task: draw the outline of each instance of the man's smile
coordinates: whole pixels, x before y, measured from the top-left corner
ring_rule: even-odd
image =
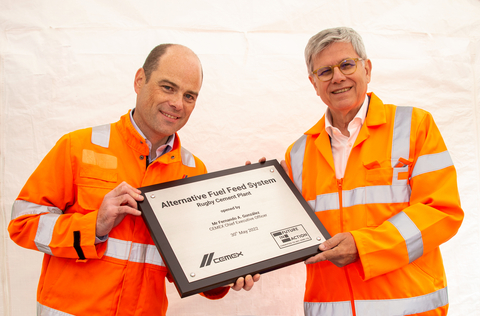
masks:
[[[179,117],[174,116],[164,112],[160,111],[163,115],[169,118],[174,119],[178,119]]]
[[[350,86],[349,88],[345,88],[333,91],[332,93],[335,94],[337,94],[349,91],[351,88]]]

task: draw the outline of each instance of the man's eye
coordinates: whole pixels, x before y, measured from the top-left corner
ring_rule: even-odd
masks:
[[[352,69],[350,68],[355,67],[355,62],[353,60],[349,60],[344,62],[340,65],[341,69],[345,70]]]
[[[329,68],[326,67],[326,68],[321,69],[317,72],[319,76],[325,76],[330,74],[331,72],[331,68],[327,67]]]
[[[168,91],[173,91],[173,88],[171,86],[163,85],[162,88]]]
[[[190,94],[186,94],[185,97],[186,99],[190,101],[194,101],[195,99],[195,97],[194,96]]]

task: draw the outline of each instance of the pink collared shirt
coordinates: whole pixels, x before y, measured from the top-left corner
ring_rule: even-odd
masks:
[[[331,144],[336,176],[337,179],[343,179],[348,159],[356,139],[365,120],[369,102],[369,97],[366,95],[364,102],[354,118],[348,125],[348,129],[350,136],[348,137],[342,134],[338,128],[332,126],[330,109],[328,107],[326,111],[325,129],[330,136],[331,140]]]

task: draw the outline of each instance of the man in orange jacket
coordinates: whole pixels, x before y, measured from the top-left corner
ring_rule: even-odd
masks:
[[[306,315],[338,316],[405,315],[446,315],[448,307],[447,284],[439,246],[455,235],[463,220],[456,180],[456,172],[447,149],[431,115],[427,112],[414,107],[399,107],[384,103],[373,93],[367,93],[367,86],[371,79],[372,63],[367,57],[361,36],[350,28],[341,27],[322,31],[311,38],[304,51],[310,80],[317,94],[327,106],[327,111],[320,121],[288,148],[283,164],[298,188],[333,237],[320,245],[321,253],[307,260],[307,277],[304,307]]]
[[[76,131],[63,136],[43,160],[25,184],[13,206],[9,231],[11,239],[21,246],[45,252],[37,293],[37,315],[165,315],[167,308],[165,281],[168,271],[153,242],[136,204],[144,198],[136,188],[206,173],[203,162],[182,147],[176,132],[185,125],[194,108],[203,80],[201,64],[197,56],[186,46],[165,44],[155,47],[135,75],[134,88],[137,95],[136,107],[115,123]],[[250,289],[259,276],[238,279],[233,286],[233,290]],[[213,300],[222,297],[229,291],[227,286],[202,293]]]

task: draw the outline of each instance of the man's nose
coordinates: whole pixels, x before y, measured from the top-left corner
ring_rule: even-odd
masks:
[[[346,77],[341,71],[338,66],[333,68],[333,75],[331,81],[334,82],[340,82],[346,79]]]

